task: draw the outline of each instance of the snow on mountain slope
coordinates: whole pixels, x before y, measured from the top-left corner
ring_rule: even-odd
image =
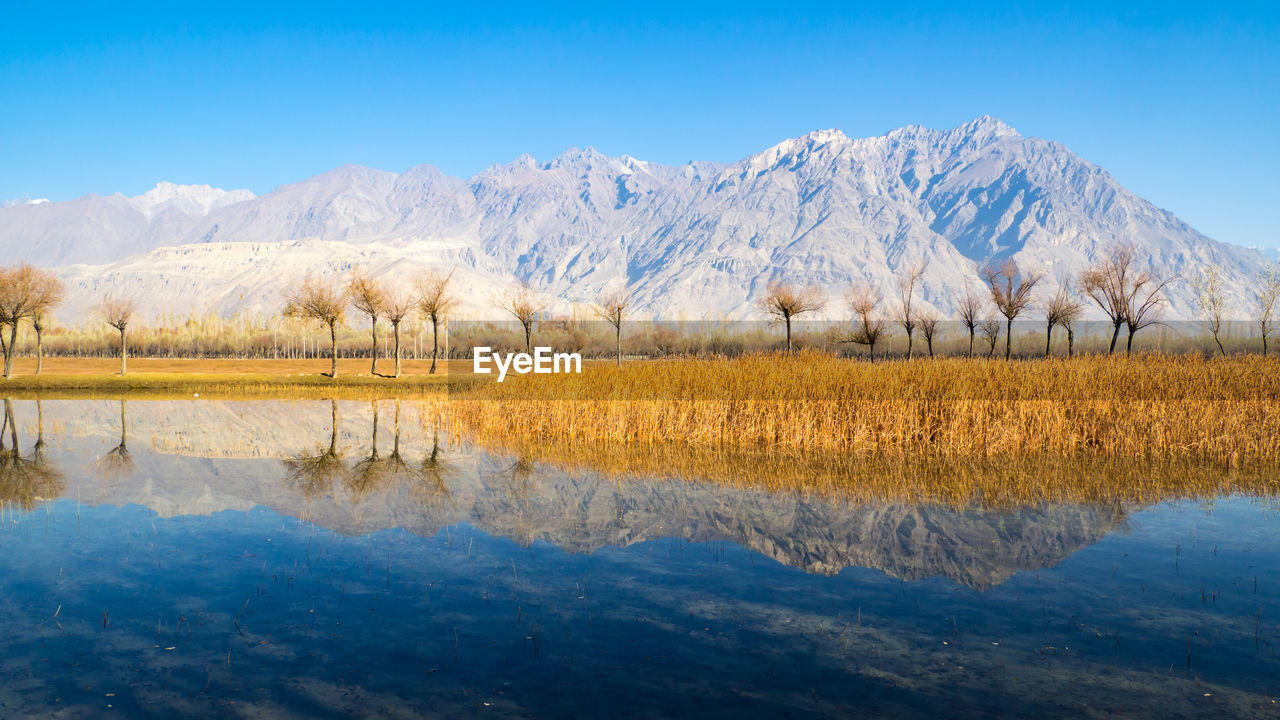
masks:
[[[198,217],[208,215],[211,211],[241,202],[254,199],[253,193],[247,190],[226,191],[206,185],[178,185],[167,182],[161,182],[153,189],[141,195],[130,198],[134,206],[149,220],[163,213],[174,212],[181,216]]]
[[[219,309],[276,309],[274,290],[253,286],[345,263],[435,265],[465,269],[478,284],[470,295],[487,297],[516,278],[562,301],[589,300],[609,285],[627,281],[638,300],[636,311],[674,317],[759,317],[751,302],[775,279],[822,286],[832,298],[826,316],[845,315],[841,296],[855,278],[878,284],[892,297],[895,273],[918,261],[927,264],[920,295],[926,305],[949,314],[967,282],[977,287],[981,266],[1008,258],[1049,274],[1042,296],[1090,264],[1113,241],[1136,243],[1147,266],[1161,276],[1183,278],[1170,286],[1170,319],[1192,316],[1191,278],[1210,262],[1221,266],[1237,315],[1250,305],[1261,253],[1215,242],[1125,189],[1106,172],[1054,142],[1023,136],[999,120],[983,116],[949,131],[908,126],[878,137],[851,140],[838,130],[814,131],[728,165],[708,163],[668,166],[576,148],[542,164],[527,155],[460,181],[424,164],[399,174],[348,165],[255,198],[220,196],[206,203],[189,185],[181,202],[167,198],[165,184],[150,193],[145,213],[136,198],[86,196],[72,202],[0,208],[0,251],[41,264],[95,263],[66,270],[74,303],[84,306],[107,286],[98,276],[124,281],[149,303],[151,294],[190,304],[192,296]],[[198,274],[173,266],[173,246],[200,257]],[[325,247],[332,257],[290,248]],[[274,272],[244,275],[245,263]],[[185,288],[182,295],[164,295],[175,282]],[[289,245],[309,238],[328,245]]]
[[[254,198],[249,190],[226,191],[205,185],[187,186],[161,182],[152,190],[132,198],[118,193],[108,196],[91,194],[67,202],[31,201],[6,205],[0,209],[0,250],[5,256],[43,265],[59,265],[71,262],[108,262],[161,246],[174,244],[201,218],[212,212]]]

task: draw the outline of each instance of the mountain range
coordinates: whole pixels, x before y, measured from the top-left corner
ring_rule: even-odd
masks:
[[[980,268],[1007,258],[1047,273],[1041,297],[1095,261],[1115,241],[1137,245],[1144,267],[1163,277],[1179,277],[1169,288],[1168,320],[1194,316],[1191,279],[1210,263],[1221,269],[1234,315],[1244,316],[1252,303],[1258,269],[1268,260],[1257,250],[1216,242],[1123,187],[1105,171],[1053,141],[1024,136],[997,119],[984,116],[947,131],[910,125],[873,138],[852,139],[837,130],[813,131],[727,165],[700,161],[674,167],[575,147],[544,163],[526,155],[462,181],[425,164],[398,174],[350,164],[256,197],[248,191],[163,183],[139,197],[88,195],[68,202],[20,201],[0,207],[0,251],[5,258],[55,267],[70,289],[61,317],[71,324],[108,291],[131,293],[145,311],[278,312],[281,285],[308,272],[344,273],[356,266],[405,287],[425,266],[454,270],[466,317],[498,316],[491,298],[515,281],[528,282],[562,312],[624,282],[635,296],[635,314],[670,319],[759,318],[754,302],[774,279],[820,286],[831,299],[822,315],[840,318],[848,312],[840,298],[853,280],[869,280],[893,296],[895,272],[924,261],[921,301],[948,315],[968,285],[980,287]]]

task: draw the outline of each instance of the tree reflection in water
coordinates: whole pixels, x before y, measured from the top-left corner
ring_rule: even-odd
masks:
[[[335,484],[346,477],[348,468],[337,447],[337,432],[338,410],[336,400],[331,400],[331,431],[328,447],[318,446],[314,453],[303,452],[283,462],[288,473],[286,481],[290,486],[299,489],[305,497],[311,498],[322,496],[330,492]]]
[[[25,456],[21,455],[12,399],[5,398],[3,422],[0,426],[0,502],[11,503],[22,510],[30,510],[43,501],[55,498],[65,489],[65,480],[61,471],[47,459],[44,451],[43,428],[43,410],[41,402],[37,400],[37,439],[31,451]]]
[[[120,407],[120,440],[117,446],[111,450],[94,464],[102,474],[109,479],[115,480],[134,471],[134,462],[129,451],[127,441],[127,411],[126,402],[122,397],[119,401]]]

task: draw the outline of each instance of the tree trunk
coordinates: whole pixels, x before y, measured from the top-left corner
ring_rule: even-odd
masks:
[[[1053,323],[1048,323],[1047,326],[1046,341],[1045,356],[1047,359],[1050,355],[1051,347],[1051,336],[1053,327]]]
[[[377,372],[376,368],[378,357],[377,316],[371,316],[372,334],[372,359],[371,374],[376,376]]]
[[[1133,338],[1135,333],[1133,328],[1129,328],[1126,346],[1126,357],[1129,357],[1131,354]]]
[[[792,336],[791,317],[786,315],[785,319],[786,333],[787,355],[791,354],[792,350]]]
[[[118,330],[120,331],[121,349],[121,376],[125,375],[127,371],[127,346],[126,329],[122,327]]]
[[[932,336],[926,336],[926,339],[929,357],[932,358],[934,357],[934,353],[932,347]]]
[[[1068,350],[1067,354],[1068,358],[1072,357],[1073,353],[1073,330],[1069,325],[1067,328]]]
[[[870,362],[874,363],[874,342],[869,343],[869,358]]]
[[[336,332],[336,323],[332,322],[329,325],[331,340],[331,369],[330,378],[337,378],[337,355]]]
[[[1225,357],[1225,350],[1219,338],[1219,333],[1215,329],[1213,336],[1215,342],[1219,349],[1222,356]]]
[[[0,355],[3,355],[4,369],[4,377],[8,378],[11,377],[10,372],[11,367],[10,362],[9,347],[3,332],[4,328],[3,324],[0,324]]]
[[[621,334],[620,321],[616,328],[616,344],[617,362],[617,366],[621,367],[622,356],[621,347]]]
[[[1115,348],[1122,323],[1122,321],[1114,321],[1114,325],[1113,334],[1110,343],[1108,355],[1110,355],[1114,353]]]
[[[4,343],[2,336],[0,342],[4,347],[4,378],[11,378],[13,371],[13,360],[16,353],[16,336],[17,324],[15,321],[11,326],[8,343]],[[3,326],[0,326],[0,333],[3,333]]]
[[[35,373],[37,376],[41,374],[42,370],[43,357],[42,350],[42,327],[35,327],[36,339],[36,357],[37,361]]]
[[[908,340],[907,357],[908,361],[912,359],[913,347],[913,332],[909,330],[907,333]]]
[[[1265,358],[1268,354],[1267,334],[1264,327],[1264,331],[1262,334],[1262,339],[1263,355]]]
[[[969,327],[969,338],[968,357],[971,358],[973,357],[973,347],[975,336],[975,332],[973,327]]]
[[[1006,333],[1006,355],[1005,359],[1009,360],[1011,356],[1011,332],[1012,318],[1007,318]]]
[[[393,323],[394,345],[394,377],[399,378],[401,374],[400,323]]]
[[[438,339],[438,322],[434,317],[432,320],[433,333],[432,362],[429,373],[433,375],[436,371],[439,346]]]
[[[524,327],[526,338],[526,353],[531,353],[531,323],[525,323]]]

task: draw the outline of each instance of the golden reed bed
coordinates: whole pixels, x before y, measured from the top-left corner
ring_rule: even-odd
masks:
[[[866,363],[818,353],[801,353],[794,356],[759,355],[730,359],[652,361],[615,367],[593,364],[580,375],[526,375],[453,393],[447,408],[452,424],[482,443],[579,444],[634,448],[682,447],[826,454],[914,453],[947,458],[990,458],[1019,455],[1202,460],[1234,465],[1280,462],[1280,363],[1274,358],[1247,356],[1208,360],[1181,356],[1092,357],[1014,362],[991,360],[944,359]]]

